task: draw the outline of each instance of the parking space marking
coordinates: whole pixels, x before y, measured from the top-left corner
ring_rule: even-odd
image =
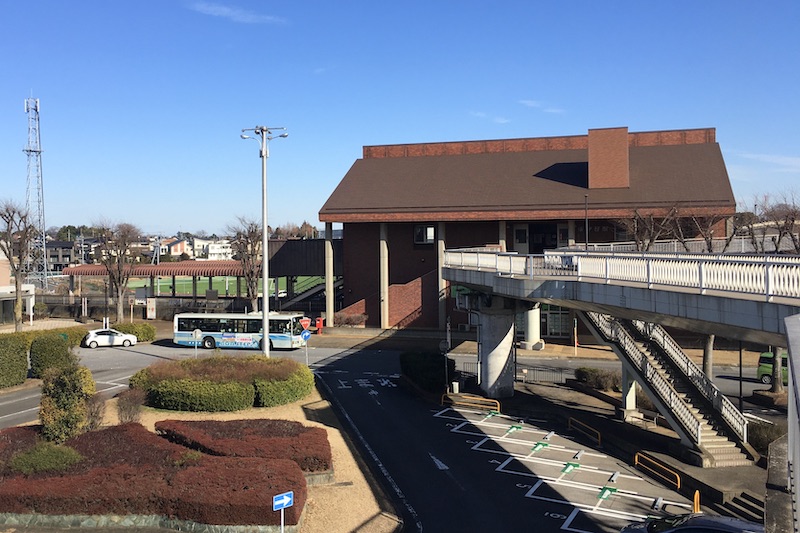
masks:
[[[677,507],[682,512],[691,512],[691,502],[668,500],[662,496],[650,496],[649,492],[673,493],[650,480],[639,476],[607,455],[577,445],[572,438],[532,424],[530,420],[513,419],[499,413],[485,413],[449,407],[438,411],[433,415],[443,420],[450,432],[473,438],[466,441],[471,450],[486,453],[493,457],[489,461],[497,472],[530,478],[532,484],[517,483],[517,488],[528,488],[524,497],[559,505],[567,505],[573,508],[570,514],[555,513],[565,521],[561,529],[578,533],[592,533],[578,524],[588,515],[607,517],[612,522],[619,522],[619,527],[633,521],[641,521],[657,513],[654,504],[660,499],[663,503],[661,511],[667,506]],[[613,463],[607,467],[588,464],[599,460]],[[547,421],[536,421],[546,427]],[[585,527],[592,528],[590,519]]]

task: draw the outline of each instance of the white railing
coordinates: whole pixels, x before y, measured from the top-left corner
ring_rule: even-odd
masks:
[[[632,320],[634,327],[642,334],[656,341],[663,349],[665,353],[679,370],[694,384],[696,388],[713,406],[743,442],[747,442],[747,420],[744,416],[707,376],[683,351],[670,335],[659,324],[649,324],[643,321]]]
[[[590,319],[601,332],[606,339],[618,343],[633,365],[637,367],[641,375],[665,405],[676,418],[694,443],[701,444],[701,421],[697,419],[684,401],[671,384],[650,362],[647,356],[641,351],[633,338],[620,324],[608,316],[593,312],[586,312]]]
[[[629,254],[548,252],[544,255],[521,255],[512,253],[482,252],[471,250],[447,250],[445,254],[445,267],[493,271],[501,275],[524,277],[573,277],[580,281],[603,283],[616,282],[645,284],[651,288],[655,286],[667,290],[671,287],[689,288],[704,293],[709,290],[760,296],[769,301],[774,297],[800,298],[800,258],[768,256],[681,254]]]

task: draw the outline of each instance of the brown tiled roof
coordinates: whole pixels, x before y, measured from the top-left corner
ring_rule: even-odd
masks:
[[[131,266],[131,276],[136,277],[163,276],[195,276],[199,277],[218,276],[243,276],[243,271],[240,262],[235,260],[222,260],[220,261],[186,261],[163,263],[157,265],[147,264],[137,264]],[[100,264],[86,264],[62,269],[64,275],[107,276],[106,267]]]
[[[626,188],[588,189],[588,149],[580,148],[472,153],[464,152],[454,155],[434,155],[419,149],[420,156],[410,156],[406,144],[395,147],[365,147],[366,157],[355,162],[319,212],[320,221],[328,222],[490,220],[583,219],[585,195],[589,195],[590,218],[626,216],[636,209],[659,214],[678,206],[683,213],[732,215],[735,211],[735,202],[719,145],[713,139],[713,129],[662,132],[663,137],[672,134],[685,140],[671,144],[630,142],[630,186]],[[643,139],[642,135],[656,136],[657,132],[647,134],[631,134],[631,139]],[[686,142],[690,134],[699,137],[702,142]],[[549,141],[548,147],[558,145]]]

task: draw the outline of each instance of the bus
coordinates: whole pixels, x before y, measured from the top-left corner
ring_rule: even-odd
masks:
[[[174,315],[173,324],[173,342],[178,345],[187,346],[201,346],[206,349],[221,348],[255,348],[262,349],[262,313],[245,314],[241,313],[182,313]],[[279,312],[270,311],[269,316],[269,341],[271,349],[293,349],[302,347],[304,343],[301,337],[303,330],[300,320],[305,316],[301,313]]]

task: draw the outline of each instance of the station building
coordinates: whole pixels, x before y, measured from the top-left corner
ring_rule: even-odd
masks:
[[[385,328],[424,328],[469,327],[468,315],[453,309],[450,286],[441,277],[443,250],[487,246],[522,254],[540,254],[551,248],[632,240],[631,221],[682,219],[687,232],[697,231],[686,221],[713,221],[715,237],[726,235],[736,204],[714,128],[642,132],[629,132],[627,127],[592,129],[585,135],[551,137],[364,146],[362,158],[356,160],[318,213],[330,236],[333,223],[342,223],[343,313],[363,317],[366,326]],[[572,321],[566,309],[541,307],[528,320],[536,321],[542,337],[569,337]],[[326,254],[326,262],[334,262],[333,254]]]

